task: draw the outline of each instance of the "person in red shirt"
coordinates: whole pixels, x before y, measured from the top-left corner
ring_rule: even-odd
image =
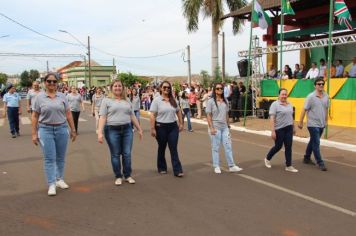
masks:
[[[195,91],[194,87],[192,87],[189,94],[188,95],[189,103],[192,116],[193,117],[195,117],[195,115],[197,111],[197,95]]]

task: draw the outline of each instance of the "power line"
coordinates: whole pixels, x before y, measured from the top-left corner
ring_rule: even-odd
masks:
[[[73,43],[57,39],[44,34],[37,31],[11,18],[0,12],[0,15],[12,22],[26,29],[39,35],[55,41],[63,43],[77,46],[82,46],[79,44]]]
[[[8,57],[12,56],[17,57],[81,57],[81,58],[85,57],[84,55],[80,54],[44,54],[26,53],[8,53],[0,52],[0,57],[3,56]]]
[[[94,47],[91,47],[94,49],[102,53],[119,58],[128,59],[147,59],[161,57],[165,56],[179,53],[185,50],[184,48],[182,49],[177,50],[168,52],[166,53],[159,54],[147,56],[122,56],[110,53],[107,52],[98,48]]]
[[[153,55],[145,56],[123,56],[110,53],[96,47],[91,47],[94,49],[98,51],[107,55],[113,56],[118,58],[131,59],[147,59],[161,57],[173,54],[179,53],[185,50],[184,48],[177,50],[172,51],[165,53]],[[39,35],[55,41],[71,45],[78,46],[82,46],[82,45],[77,43],[73,43],[57,39],[44,34],[29,27],[15,20],[0,12],[0,15],[12,22],[30,31]]]

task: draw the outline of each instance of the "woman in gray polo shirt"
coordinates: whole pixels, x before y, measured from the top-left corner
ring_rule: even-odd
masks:
[[[275,143],[274,147],[272,147],[268,153],[266,158],[264,160],[266,168],[271,168],[271,160],[274,155],[281,149],[284,143],[285,149],[285,162],[286,166],[285,170],[291,172],[297,172],[299,171],[292,166],[292,149],[293,135],[295,132],[293,117],[293,108],[292,104],[287,101],[288,91],[282,87],[279,91],[279,95],[278,100],[272,103],[269,112],[271,123],[271,136]]]
[[[75,86],[71,86],[71,93],[68,94],[67,97],[71,112],[72,112],[72,115],[75,127],[76,132],[78,135],[78,124],[81,108],[82,106],[82,110],[85,111],[84,103],[83,102],[82,97],[78,92],[77,88]]]
[[[132,88],[131,90],[130,99],[131,102],[133,107],[134,113],[136,117],[136,118],[140,124],[140,108],[141,104],[139,103],[141,103],[140,98],[138,92],[136,88]]]
[[[99,114],[100,104],[101,106],[102,100],[106,97],[101,93],[103,92],[101,87],[97,87],[95,90],[95,94],[93,96],[92,101],[93,99],[92,108],[92,113],[96,120],[95,126],[96,128],[96,132],[98,135],[98,130]]]
[[[127,183],[134,184],[135,180],[131,176],[132,169],[131,168],[131,155],[133,139],[132,123],[137,129],[141,140],[142,138],[142,130],[136,118],[131,104],[126,95],[126,89],[120,80],[115,80],[111,83],[110,87],[113,97],[111,98],[104,98],[101,104],[99,112],[100,119],[99,119],[98,142],[103,144],[103,131],[104,129],[105,138],[110,150],[112,167],[116,178],[115,185],[121,185],[123,175]],[[123,173],[121,170],[121,164],[120,155],[122,158]]]
[[[221,173],[219,157],[219,149],[222,142],[224,149],[225,155],[229,168],[229,172],[238,172],[243,169],[235,164],[232,151],[231,138],[228,112],[229,110],[227,102],[224,96],[224,87],[222,83],[218,83],[214,85],[212,93],[212,98],[208,100],[206,109],[209,133],[211,139],[212,155],[214,171],[217,175]]]
[[[183,171],[181,163],[179,157],[177,149],[179,134],[179,132],[183,130],[182,117],[179,107],[172,93],[172,85],[167,81],[163,81],[160,86],[160,95],[155,98],[152,103],[150,109],[151,114],[150,118],[151,126],[151,136],[156,138],[158,145],[157,164],[158,172],[161,174],[167,174],[167,166],[165,156],[165,152],[167,144],[170,150],[172,164],[173,170],[174,175],[178,177],[183,177]],[[178,120],[179,124],[177,124],[177,116]]]
[[[50,73],[45,76],[46,92],[39,93],[34,100],[32,116],[32,141],[37,146],[39,142],[44,155],[44,168],[46,173],[48,186],[49,186],[48,193],[49,196],[56,195],[56,186],[66,190],[69,186],[64,181],[64,174],[65,158],[68,140],[68,123],[71,129],[70,136],[72,141],[75,141],[76,135],[73,120],[69,105],[64,94],[57,92],[57,82],[58,80],[56,74]]]

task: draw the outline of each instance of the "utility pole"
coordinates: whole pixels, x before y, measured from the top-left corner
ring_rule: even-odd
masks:
[[[88,47],[87,45],[88,53],[88,60],[89,72],[89,76],[88,87],[91,88],[91,60],[90,45],[90,36],[88,36]]]
[[[225,79],[225,35],[223,31],[222,33],[222,80],[224,83]]]
[[[47,69],[47,73],[49,73],[49,63],[47,59],[46,63]]]
[[[188,57],[187,55],[188,70],[188,81],[190,87],[191,85],[191,67],[190,52],[190,45],[188,45],[187,47],[187,51]]]

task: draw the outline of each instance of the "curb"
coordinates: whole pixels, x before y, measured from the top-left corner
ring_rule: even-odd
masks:
[[[356,152],[356,145],[344,143],[333,141],[322,139],[320,141],[320,145],[323,146],[336,148],[342,150],[353,152]],[[231,129],[236,131],[243,132],[260,135],[266,136],[270,136],[271,135],[271,131],[267,130],[257,131],[259,130],[253,130],[242,127],[238,127],[232,124],[229,125],[231,125]],[[303,143],[307,143],[309,142],[309,138],[304,138],[296,136],[293,136],[293,141],[301,142]],[[191,122],[194,123],[205,125],[207,125],[207,121],[201,120],[195,118],[191,118]],[[140,114],[145,115],[149,115],[150,113],[151,112],[143,111],[141,110]]]

